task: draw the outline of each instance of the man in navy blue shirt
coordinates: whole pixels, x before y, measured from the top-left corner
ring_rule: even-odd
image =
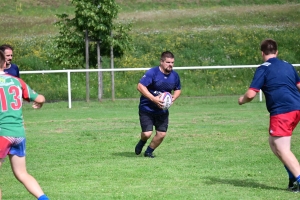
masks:
[[[278,53],[276,40],[266,39],[261,44],[261,51],[264,62],[256,70],[250,87],[246,93],[238,99],[238,103],[241,105],[251,101],[256,95],[261,88],[265,96],[266,100],[266,107],[270,114],[269,135],[269,144],[273,152],[284,165],[289,175],[289,180],[288,189],[294,192],[299,192],[300,176],[300,166],[297,159],[290,149],[292,133],[300,119],[300,79],[294,67],[290,64],[277,58]]]
[[[159,98],[159,94],[165,92],[170,92],[174,91],[172,95],[172,104],[179,97],[181,93],[181,89],[180,78],[177,72],[173,71],[174,61],[174,56],[171,52],[167,51],[161,54],[160,65],[152,68],[148,70],[140,80],[137,86],[137,90],[141,93],[139,108],[139,115],[140,123],[142,131],[141,134],[141,138],[135,148],[135,153],[139,155],[147,141],[151,137],[154,125],[156,133],[146,150],[144,154],[145,157],[154,158],[153,152],[162,142],[166,134],[168,128],[169,118],[169,110],[162,110],[163,102]]]
[[[5,44],[1,46],[0,45],[0,49],[3,53],[4,51],[6,62],[6,69],[5,67],[4,72],[11,75],[19,78],[20,77],[19,72],[19,70],[18,66],[12,63],[10,62],[12,62],[13,54],[13,47],[7,44]]]

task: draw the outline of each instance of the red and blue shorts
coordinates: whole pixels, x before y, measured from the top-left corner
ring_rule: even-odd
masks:
[[[22,137],[16,137],[0,136],[0,158],[4,158],[8,155],[16,155],[20,157],[24,157],[25,156],[26,144],[26,139]]]
[[[293,131],[297,125],[300,120],[300,111],[298,110],[296,111],[294,111],[282,114],[275,115],[270,117],[269,135],[274,137],[278,137],[291,136]]]

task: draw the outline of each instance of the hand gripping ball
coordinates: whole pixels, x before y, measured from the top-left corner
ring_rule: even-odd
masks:
[[[163,92],[160,96],[160,101],[161,99],[164,103],[163,104],[163,108],[161,109],[165,110],[169,109],[169,108],[172,104],[172,95],[168,92]]]

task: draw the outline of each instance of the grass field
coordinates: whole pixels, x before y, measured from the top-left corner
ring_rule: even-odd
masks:
[[[288,1],[280,0],[276,2],[270,0],[244,3],[246,1],[221,1],[190,0],[187,2],[183,0],[174,1],[171,5],[168,0],[152,1],[118,0],[117,3],[120,7],[119,14],[116,21],[123,23],[132,22],[132,30],[131,34],[171,33],[174,32],[192,32],[194,33],[206,31],[230,30],[251,29],[266,29],[271,30],[286,29],[290,29],[299,27],[299,14],[300,0],[292,0]],[[16,0],[14,1],[7,1],[0,2],[0,25],[5,27],[0,33],[1,40],[9,41],[9,38],[30,38],[50,36],[58,34],[58,28],[53,25],[59,20],[55,15],[64,13],[69,14],[73,19],[74,15],[74,6],[67,0],[59,0],[55,1],[45,0],[40,0],[36,1],[30,0]],[[222,2],[226,3],[222,5]]]
[[[156,158],[152,159],[134,155],[134,147],[138,140],[140,131],[137,109],[138,99],[96,102],[87,103],[81,102],[73,102],[73,108],[68,110],[66,102],[54,103],[48,103],[40,110],[32,110],[27,103],[24,108],[24,116],[27,133],[27,163],[28,171],[37,178],[47,195],[54,200],[61,200],[70,199],[74,200],[123,199],[129,200],[140,199],[222,199],[226,200],[249,199],[299,199],[300,195],[285,191],[287,184],[287,175],[282,165],[272,153],[268,145],[268,116],[264,102],[259,102],[257,97],[252,103],[241,106],[237,104],[238,96],[224,97],[205,98],[179,98],[176,103],[170,109],[170,121],[168,134],[161,146],[155,152]],[[9,162],[5,162],[1,171],[0,184],[2,188],[4,200],[33,199],[22,185],[15,180],[9,166]],[[299,128],[294,131],[293,149],[300,145],[299,138]]]
[[[237,105],[239,91],[231,88],[230,82],[239,89],[248,88],[249,81],[242,77],[240,82],[235,76],[225,76],[225,69],[220,72],[212,71],[201,72],[187,71],[181,75],[184,97],[198,92],[205,95],[213,95],[225,85],[228,96],[192,98],[182,97],[171,107],[170,124],[168,134],[161,146],[154,152],[156,158],[150,159],[134,155],[134,147],[139,139],[140,131],[138,116],[138,99],[95,102],[72,102],[72,109],[68,109],[68,102],[48,103],[40,110],[32,110],[27,103],[24,108],[24,116],[27,135],[27,166],[30,173],[35,176],[48,196],[53,200],[110,200],[114,199],[135,200],[183,200],[201,199],[206,200],[265,200],[300,199],[300,194],[295,194],[285,191],[287,184],[287,174],[282,165],[269,149],[267,129],[269,121],[264,102],[259,102],[257,97],[252,103],[241,106]],[[298,62],[299,48],[298,42],[300,19],[300,0],[268,0],[264,1],[252,0],[247,1],[239,0],[232,1],[226,0],[175,0],[171,2],[166,0],[116,0],[122,9],[117,20],[121,22],[132,22],[132,33],[134,37],[134,52],[130,52],[122,59],[116,61],[116,67],[149,67],[157,64],[157,55],[167,47],[176,52],[176,66],[194,66],[246,64],[256,64],[261,62],[258,45],[264,37],[273,37],[280,42],[280,57],[294,63]],[[3,28],[0,33],[0,43],[12,43],[16,48],[14,61],[24,70],[51,69],[47,64],[45,53],[49,52],[52,37],[58,33],[58,29],[52,25],[57,19],[54,14],[66,13],[73,16],[74,9],[68,0],[15,0],[0,2],[0,24]],[[13,176],[7,160],[1,170],[0,186],[3,194],[3,200],[27,200],[34,199]],[[33,87],[43,94],[47,93],[46,98],[66,98],[66,81],[61,76],[51,77],[44,75],[39,79],[28,74],[29,79],[34,81]],[[121,76],[116,79],[121,87],[116,90],[116,97],[137,97],[136,81],[130,72],[125,78]],[[84,82],[80,76],[72,75],[72,98],[77,99],[85,99]],[[298,127],[293,136],[293,149],[300,159],[300,154],[297,148],[300,144]],[[109,97],[110,91],[106,91],[105,98]],[[193,80],[189,74],[197,74]],[[92,82],[97,84],[97,80],[92,78]]]
[[[279,58],[294,64],[299,63],[300,50],[299,46],[300,36],[300,0],[267,0],[263,1],[253,0],[246,1],[242,0],[210,0],[175,0],[171,2],[166,0],[156,0],[152,1],[140,0],[115,0],[121,8],[116,21],[123,23],[132,23],[132,29],[130,33],[132,37],[132,50],[126,51],[123,57],[114,59],[114,68],[148,68],[158,64],[160,53],[166,50],[172,51],[175,56],[175,66],[220,66],[243,65],[258,65],[262,62],[258,44],[265,38],[272,38],[279,42]],[[5,27],[0,33],[0,43],[8,43],[15,47],[13,62],[19,66],[21,71],[44,70],[57,70],[73,68],[85,68],[85,60],[82,55],[82,63],[75,66],[65,66],[56,57],[58,50],[54,39],[58,32],[58,28],[53,25],[58,19],[55,14],[68,13],[72,19],[74,15],[74,7],[69,0],[16,0],[14,1],[0,1],[0,26]],[[179,70],[183,87],[182,96],[225,95],[236,95],[247,89],[254,70],[230,70]],[[67,74],[21,75],[22,78],[37,91],[45,95],[48,101],[67,101]],[[103,73],[103,99],[109,99],[115,90],[114,98],[138,98],[136,85],[143,73],[130,71],[130,72],[115,72],[115,79],[114,90],[112,90],[111,73]],[[85,100],[86,96],[86,73],[72,74],[72,100]],[[90,97],[93,101],[98,98],[98,73],[90,73]],[[103,56],[102,68],[111,68],[110,58]],[[97,68],[95,59],[91,59],[90,68]],[[95,49],[91,49],[91,58],[96,58]],[[65,60],[70,61],[67,54]]]

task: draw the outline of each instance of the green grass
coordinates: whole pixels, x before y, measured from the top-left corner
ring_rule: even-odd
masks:
[[[25,105],[24,114],[27,137],[27,159],[28,171],[35,176],[51,199],[97,200],[102,199],[171,199],[220,199],[224,200],[251,199],[299,199],[299,195],[288,193],[284,190],[287,184],[287,175],[282,165],[272,153],[267,143],[268,115],[264,104],[257,101],[241,106],[236,105],[238,96],[224,96],[203,98],[179,98],[175,105],[170,108],[170,127],[166,139],[155,152],[156,159],[147,159],[133,153],[134,147],[139,138],[140,129],[137,111],[138,99],[83,103],[85,102],[72,102],[72,109],[68,109],[67,102],[47,103],[42,110],[36,111]],[[127,52],[125,58],[116,61],[115,67],[150,67],[157,64],[159,54],[168,47],[176,54],[176,66],[207,65],[256,64],[261,63],[258,47],[260,41],[266,37],[272,37],[279,41],[280,56],[288,61],[296,62],[299,54],[299,1],[274,0],[260,1],[234,1],[178,0],[170,2],[166,0],[154,1],[117,0],[121,8],[117,21],[132,22],[135,52]],[[16,47],[15,60],[23,70],[52,69],[60,65],[48,66],[46,55],[51,47],[51,37],[57,34],[57,29],[52,25],[57,19],[54,14],[67,13],[73,15],[73,9],[67,0],[17,0],[0,2],[0,24],[3,28],[0,33],[0,43],[11,43]],[[252,72],[236,70],[229,74],[226,70],[199,70],[195,71],[180,71],[182,79],[183,96],[203,95],[238,94],[245,90],[249,85]],[[47,93],[46,98],[66,99],[66,75],[43,75],[41,79],[34,75],[23,75],[32,82],[32,87],[43,94]],[[33,199],[19,182],[15,180],[10,170],[9,163],[5,162],[1,170],[0,184],[3,191],[3,199]],[[139,96],[136,90],[137,76],[133,73],[116,74],[116,98]],[[84,80],[80,75],[72,75],[72,98],[85,99]],[[293,148],[297,156],[300,156],[295,147],[299,146],[299,127],[293,137]],[[109,85],[105,85],[105,99],[110,97]],[[90,96],[97,97],[95,85]],[[93,74],[91,82],[97,84],[96,78]]]
[[[115,0],[120,6],[123,12],[134,12],[142,10],[146,11],[155,10],[167,10],[182,9],[199,8],[220,7],[235,6],[244,5],[248,6],[257,5],[266,5],[275,4],[280,5],[290,3],[299,3],[299,0],[267,0],[263,1],[257,0],[221,0],[223,1],[217,0],[190,0],[186,1],[180,0],[174,0],[171,2],[167,0],[150,0],[152,1],[146,0]]]
[[[175,66],[193,66],[258,65],[262,62],[258,44],[265,38],[272,38],[278,41],[279,51],[279,58],[295,64],[299,63],[300,19],[300,0],[271,0],[263,1],[253,0],[249,1],[239,0],[230,1],[226,0],[221,1],[193,0],[186,1],[180,0],[171,1],[161,0],[150,1],[142,0],[116,0],[121,9],[116,20],[123,23],[132,22],[132,29],[131,33],[133,50],[125,52],[124,57],[114,59],[114,68],[148,68],[159,64],[159,56],[162,51],[169,50],[175,54]],[[65,13],[74,16],[74,8],[68,0],[15,0],[15,1],[0,1],[0,26],[5,27],[0,33],[0,43],[9,43],[15,47],[14,56],[14,61],[22,71],[63,69],[63,66],[54,57],[56,50],[53,38],[58,34],[58,29],[52,25],[57,19],[54,15]],[[225,95],[238,95],[248,87],[254,70],[230,70],[180,70],[183,89],[182,96]],[[54,101],[67,100],[67,80],[65,74],[39,75],[20,75],[23,79],[37,91],[45,95],[48,100]],[[136,90],[136,85],[142,74],[141,72],[115,72],[115,98],[136,98],[139,94]],[[85,73],[79,73],[76,75],[72,74],[72,99],[77,100],[85,100]],[[111,98],[111,77],[109,73],[104,73],[103,84],[103,99]],[[91,76],[91,99],[97,99],[97,76],[95,72]],[[102,68],[110,68],[110,58],[103,58]],[[85,68],[85,59],[82,63],[78,68]],[[91,64],[90,68],[98,67]]]
[[[27,167],[29,172],[36,177],[46,193],[52,199],[96,200],[101,199],[124,199],[128,200],[141,199],[222,199],[226,200],[249,199],[299,199],[299,194],[288,193],[284,190],[287,185],[287,175],[282,165],[272,153],[268,145],[268,116],[264,102],[259,102],[257,97],[252,103],[241,106],[237,104],[238,96],[205,98],[179,98],[170,109],[170,121],[168,134],[163,143],[155,151],[156,158],[152,159],[134,155],[134,147],[139,138],[140,130],[137,111],[138,99],[96,102],[87,103],[79,102],[73,102],[73,108],[68,110],[66,102],[54,103],[48,103],[40,110],[33,110],[25,103],[24,116],[27,135]],[[33,199],[19,182],[15,180],[10,170],[9,163],[5,162],[1,170],[0,184],[3,192],[3,199]],[[299,128],[294,131],[293,145],[296,155],[300,156],[295,147],[299,146]]]
[[[230,28],[238,29],[242,27],[253,28],[261,27],[274,29],[282,27],[292,27],[299,26],[299,6],[300,1],[296,0],[284,1],[286,0],[270,1],[244,1],[240,0],[234,1],[217,1],[195,0],[187,1],[179,0],[170,2],[166,0],[155,1],[116,0],[117,3],[120,7],[119,15],[116,20],[122,22],[132,22],[133,27],[132,34],[138,33],[151,32],[188,31],[217,30],[219,29]],[[74,8],[69,0],[55,0],[57,1],[43,0],[36,1],[28,0],[17,0],[13,1],[6,1],[0,2],[0,25],[5,27],[0,34],[0,38],[23,37],[29,37],[36,36],[43,37],[58,34],[58,30],[53,24],[59,19],[54,15],[58,14],[67,13],[74,18]]]
[[[300,4],[289,3],[282,5],[275,4],[271,5],[245,5],[216,7],[203,7],[199,6],[191,8],[181,9],[152,10],[148,11],[141,10],[129,13],[120,13],[119,19],[123,21],[131,21],[133,24],[133,28],[134,32],[169,32],[173,31],[178,32],[186,31],[197,32],[208,30],[215,31],[225,29],[235,29],[237,30],[242,28],[253,29],[257,28],[272,29],[287,27],[291,28],[294,26],[299,26],[299,10]]]
[[[1,32],[0,38],[23,37],[31,37],[38,36],[42,37],[46,35],[52,35],[58,33],[58,29],[54,27],[54,22],[59,19],[54,15],[64,13],[72,14],[74,12],[74,8],[71,5],[68,0],[40,0],[36,1],[26,0],[15,0],[13,1],[0,1],[0,10],[1,14],[0,19],[0,25],[4,27]]]

